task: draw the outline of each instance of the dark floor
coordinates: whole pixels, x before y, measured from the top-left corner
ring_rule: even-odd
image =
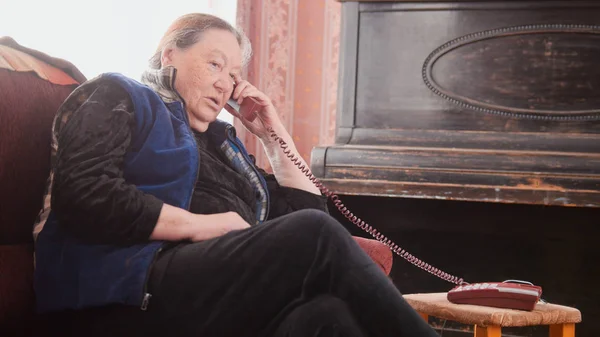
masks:
[[[543,287],[543,298],[549,302],[576,307],[582,312],[583,322],[576,327],[576,336],[600,336],[600,324],[597,320],[600,316],[600,209],[574,208],[414,199],[342,196],[342,200],[355,214],[375,227],[411,253],[433,265],[470,282],[497,281],[508,279],[528,280]],[[396,256],[391,276],[402,293],[449,291],[452,285],[416,268]],[[547,327],[506,330],[506,336],[548,336]],[[362,231],[347,221],[343,222],[353,234],[364,236]],[[459,331],[468,327],[446,322],[445,328]],[[443,336],[467,336],[466,333],[445,331]],[[331,214],[339,219],[344,219],[332,207]],[[433,326],[441,326],[444,322],[434,321]]]

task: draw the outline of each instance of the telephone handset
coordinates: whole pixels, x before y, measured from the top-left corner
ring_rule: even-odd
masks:
[[[412,255],[367,223],[352,213],[341,201],[338,195],[328,189],[314,176],[310,170],[288,146],[286,142],[271,129],[269,129],[270,136],[278,142],[286,157],[292,161],[323,194],[330,199],[341,214],[354,224],[369,234],[375,239],[389,247],[391,251],[417,267],[439,278],[455,285],[448,293],[447,297],[450,302],[458,304],[466,304],[532,311],[536,304],[541,301],[542,288],[525,281],[508,280],[503,282],[494,282],[470,284],[458,277],[438,269]],[[254,120],[259,114],[255,109],[256,101],[251,99],[245,99],[240,106],[233,98],[228,101],[227,107],[234,110],[250,121]]]
[[[250,98],[244,99],[241,105],[237,103],[238,102],[231,97],[226,104],[226,110],[232,109],[239,113],[246,119],[251,122],[257,117],[257,111],[254,109],[257,103],[254,99]]]

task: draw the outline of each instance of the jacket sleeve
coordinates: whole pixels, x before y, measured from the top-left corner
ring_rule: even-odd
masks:
[[[52,189],[51,206],[62,228],[81,241],[89,243],[110,244],[130,244],[148,241],[158,219],[163,202],[154,196],[144,193],[124,180],[123,167],[124,157],[130,144],[134,119],[133,106],[127,92],[119,86],[104,80],[94,80],[79,87],[60,108],[55,128],[57,132],[58,149],[53,168],[54,178]]]
[[[269,218],[268,220],[276,218],[301,209],[316,209],[328,213],[327,202],[327,197],[322,195],[318,195],[299,189],[281,186],[274,175],[268,173],[264,170],[260,168],[257,168],[261,175],[265,178],[270,196],[270,207]],[[256,160],[251,155],[253,163]]]

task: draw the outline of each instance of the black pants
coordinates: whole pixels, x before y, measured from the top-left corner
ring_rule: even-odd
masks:
[[[102,319],[97,329],[103,329],[112,336],[125,335],[187,336],[216,337],[240,336],[257,337],[360,336],[383,337],[438,336],[405,301],[389,279],[336,220],[321,211],[305,210],[296,212],[261,225],[203,242],[177,245],[161,254],[152,271],[149,289],[153,296],[147,311],[143,312],[136,308],[126,308],[118,315],[113,313],[95,314]],[[84,323],[89,328],[93,323]]]

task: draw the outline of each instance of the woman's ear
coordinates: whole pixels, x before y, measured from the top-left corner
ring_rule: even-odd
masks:
[[[175,51],[173,47],[169,46],[165,47],[161,53],[161,64],[164,68],[164,66],[172,65],[173,63],[173,59],[174,53]]]

